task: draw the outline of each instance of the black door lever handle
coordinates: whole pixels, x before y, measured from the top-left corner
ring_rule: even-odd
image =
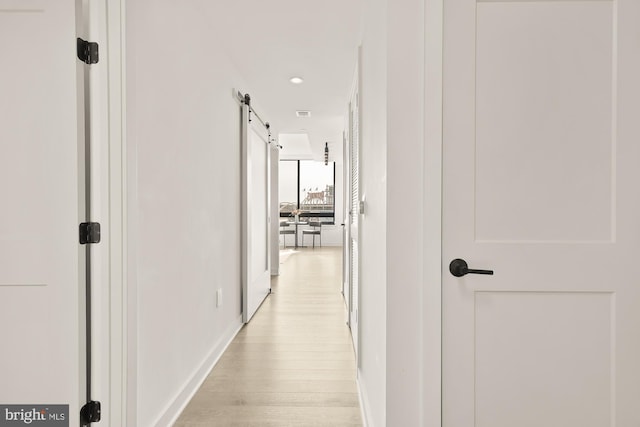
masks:
[[[462,259],[454,259],[449,266],[449,270],[452,275],[456,277],[461,277],[467,274],[473,274],[492,275],[494,274],[493,270],[487,270],[469,269],[466,261]]]

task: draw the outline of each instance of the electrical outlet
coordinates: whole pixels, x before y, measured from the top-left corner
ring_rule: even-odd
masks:
[[[222,304],[222,289],[218,289],[216,293],[216,307],[220,307]]]

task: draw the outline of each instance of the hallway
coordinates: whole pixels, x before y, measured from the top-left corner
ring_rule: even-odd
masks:
[[[280,276],[272,278],[272,294],[267,298],[250,323],[240,331],[184,411],[175,425],[184,427],[191,426],[358,426],[362,425],[355,378],[356,374],[353,349],[346,323],[344,302],[341,293],[341,248],[325,247],[313,249],[300,249],[280,266]]]

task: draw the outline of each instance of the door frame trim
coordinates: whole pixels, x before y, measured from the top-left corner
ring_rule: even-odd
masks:
[[[105,317],[103,333],[109,345],[104,369],[108,369],[105,379],[107,383],[103,389],[108,405],[103,406],[103,414],[111,425],[135,425],[137,420],[136,366],[137,328],[136,316],[137,308],[135,296],[136,292],[135,268],[130,270],[128,266],[135,266],[135,252],[130,246],[133,242],[130,215],[134,214],[127,207],[133,205],[136,181],[129,179],[136,164],[129,159],[126,131],[126,77],[125,20],[126,0],[109,0],[100,5],[105,23],[104,43],[101,47],[101,57],[107,68],[103,71],[108,87],[105,91],[107,97],[102,103],[106,108],[105,141],[107,146],[105,164],[108,175],[103,211],[107,221],[106,228],[108,248],[104,248],[104,267],[102,282],[107,289],[102,292],[105,296],[103,311]]]
[[[107,23],[109,58],[109,151],[110,161],[109,196],[110,226],[110,232],[109,269],[111,290],[110,327],[111,401],[110,418],[114,425],[135,425],[137,420],[136,345],[136,306],[135,235],[135,213],[127,207],[136,200],[135,159],[135,135],[126,135],[126,86],[127,76],[126,57],[134,52],[125,48],[126,0],[115,0],[107,3]],[[441,393],[442,307],[441,294],[442,274],[441,270],[442,216],[442,98],[443,12],[444,0],[424,0],[424,37],[425,59],[424,93],[425,107],[424,130],[424,181],[417,184],[426,204],[423,237],[424,260],[423,323],[422,333],[423,351],[422,379],[424,398],[421,410],[424,426],[442,426],[441,407]]]
[[[424,253],[423,332],[423,397],[422,418],[426,426],[442,426],[442,420],[442,288],[442,208],[443,94],[443,77],[444,23],[443,18],[444,0],[425,0],[424,32],[425,62],[424,106],[425,110],[424,129],[424,182],[422,183],[425,208],[423,247]]]

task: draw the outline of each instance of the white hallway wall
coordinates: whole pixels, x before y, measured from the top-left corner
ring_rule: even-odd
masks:
[[[438,91],[425,72],[437,70],[438,64],[425,62],[425,6],[436,25],[439,21],[437,0],[370,0],[365,3],[365,27],[362,45],[362,90],[361,94],[362,134],[361,176],[363,193],[366,197],[366,213],[361,220],[361,280],[360,343],[359,380],[369,427],[394,426],[439,426],[439,372],[430,370],[439,360],[440,348],[426,349],[425,342],[438,342],[439,334],[426,319],[439,318],[439,312],[427,312],[425,301],[438,296],[440,267],[439,252],[439,203],[439,173],[436,168],[426,169],[427,164],[439,165],[437,157],[430,157],[439,147],[439,139],[427,139],[425,131],[439,129],[437,113],[427,119],[425,100],[428,92],[430,113],[438,111]]]
[[[130,208],[133,212],[130,237],[133,241],[129,263],[138,270],[129,286],[135,286],[137,302],[137,345],[132,351],[137,354],[135,384],[135,426],[168,425],[227,342],[241,325],[240,256],[240,123],[238,102],[232,97],[232,88],[250,91],[240,80],[226,56],[215,43],[219,38],[207,14],[207,3],[197,1],[139,0],[127,3],[127,129],[131,191]],[[216,291],[222,289],[223,305],[216,308]]]
[[[387,92],[387,49],[386,0],[371,0],[365,2],[364,31],[362,46],[360,96],[361,128],[360,185],[361,197],[366,198],[365,215],[360,216],[360,232],[359,251],[361,258],[360,268],[359,311],[360,343],[359,347],[358,376],[366,418],[370,427],[381,427],[386,425],[386,384],[387,356],[386,351],[387,331],[385,314],[387,305],[386,284],[387,265],[386,258],[387,232],[387,158]]]
[[[387,198],[387,266],[387,425],[425,426],[421,411],[424,400],[422,379],[423,365],[423,312],[422,299],[424,283],[423,273],[424,253],[425,201],[423,187],[425,170],[424,166],[425,134],[425,101],[424,0],[388,1],[387,20],[388,29],[387,150],[388,193]],[[408,213],[413,220],[409,228],[403,220],[397,220]]]

